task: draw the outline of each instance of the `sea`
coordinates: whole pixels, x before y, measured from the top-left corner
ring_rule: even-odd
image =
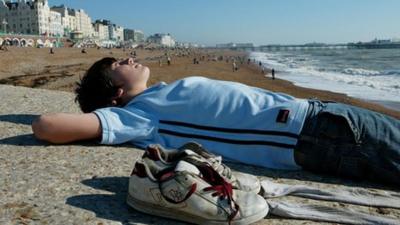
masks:
[[[263,66],[270,69],[275,68],[277,78],[288,80],[299,86],[342,93],[352,97],[358,98],[378,103],[392,109],[400,111],[400,49],[329,49],[309,50],[305,49],[303,50],[271,51],[265,52],[250,52],[250,58],[255,59],[257,63],[262,62]]]

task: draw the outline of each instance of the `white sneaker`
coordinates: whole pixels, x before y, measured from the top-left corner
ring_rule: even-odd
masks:
[[[243,191],[250,192],[259,193],[261,186],[259,179],[255,176],[252,175],[234,171],[232,171],[229,167],[222,163],[222,157],[214,155],[210,153],[206,150],[199,144],[194,142],[190,142],[175,150],[166,150],[161,146],[157,144],[151,145],[148,146],[145,153],[144,152],[143,158],[148,158],[157,162],[160,167],[167,167],[174,166],[178,161],[183,160],[187,161],[193,164],[203,163],[206,162],[218,172],[222,176],[226,179],[232,184],[234,189],[238,189]]]
[[[183,161],[178,162],[175,168],[170,167],[162,171],[158,171],[158,167],[153,165],[149,165],[142,160],[138,160],[136,164],[129,181],[129,186],[127,202],[130,206],[139,211],[150,214],[197,224],[228,224],[241,225],[253,223],[265,217],[269,210],[268,205],[264,199],[255,193],[232,189],[232,185],[226,181],[220,174],[207,164],[196,166],[187,162]],[[149,164],[153,161],[148,160]]]

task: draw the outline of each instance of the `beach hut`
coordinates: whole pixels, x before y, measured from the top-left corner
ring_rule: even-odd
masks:
[[[53,47],[52,44],[52,42],[50,40],[46,39],[44,43],[44,47]]]
[[[13,38],[11,44],[14,46],[20,46],[20,40],[17,38]]]
[[[26,47],[27,46],[27,42],[23,37],[20,41],[20,46],[22,47]]]
[[[34,45],[34,40],[32,39],[28,39],[27,41],[27,45],[26,43],[27,47],[33,47]]]
[[[4,41],[6,45],[11,45],[12,44],[12,40],[10,38],[6,38],[2,41]]]
[[[39,38],[36,42],[36,47],[40,48],[44,46],[44,44],[42,40],[40,39]]]

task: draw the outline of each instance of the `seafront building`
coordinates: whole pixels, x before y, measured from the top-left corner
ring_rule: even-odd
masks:
[[[204,45],[200,45],[196,43],[180,42],[176,42],[176,45],[174,46],[181,48],[199,48],[199,47],[203,48],[205,47]]]
[[[36,35],[57,36],[65,36],[72,32],[78,32],[82,33],[83,37],[90,37],[93,33],[93,27],[91,23],[91,18],[81,9],[77,10],[69,9],[64,6],[57,6],[50,8],[47,0],[22,0],[10,1],[0,0],[0,20],[5,22],[6,25],[3,29],[3,33],[7,33]]]
[[[95,35],[93,36],[98,36],[100,40],[107,40],[118,41],[123,41],[124,39],[124,28],[115,24],[114,24],[109,20],[96,20],[94,24],[93,23]]]
[[[114,24],[111,24],[113,25],[109,28],[110,34],[110,40],[113,40],[119,42],[124,41],[124,28],[118,25]]]
[[[82,37],[92,37],[94,32],[94,29],[92,25],[91,19],[87,13],[82,9],[78,9],[78,10],[67,8],[66,6],[62,5],[60,6],[55,6],[51,7],[51,10],[60,13],[62,17],[62,23],[63,29],[65,32],[66,36],[71,33],[80,33]]]
[[[83,9],[77,9],[79,10],[72,9],[70,14],[76,18],[76,30],[82,32],[83,37],[91,37],[94,31],[92,24],[91,19],[88,14],[87,15]]]
[[[64,28],[62,22],[62,18],[61,14],[55,11],[50,10],[49,30],[49,35],[51,36],[55,36],[60,37],[64,36]]]
[[[67,35],[76,28],[76,19],[74,16],[70,16],[68,12],[68,8],[63,5],[60,6],[55,6],[51,7],[51,10],[57,12],[61,14],[62,19],[62,26],[64,30],[65,35]]]
[[[158,44],[167,47],[175,47],[176,42],[175,41],[170,34],[163,34],[157,33],[153,35],[152,35],[147,38],[147,42],[152,43]]]
[[[110,34],[109,30],[109,26],[105,24],[100,20],[96,20],[93,24],[94,28],[94,38],[100,40],[100,41],[109,40]]]
[[[62,29],[60,29],[59,25],[61,22],[61,15],[55,13],[51,13],[47,0],[28,0],[8,1],[0,0],[0,21],[5,21],[5,30],[3,27],[3,32],[19,34],[47,35],[62,35],[63,33]],[[56,24],[53,26],[49,25],[52,23]]]
[[[125,41],[129,41],[135,43],[141,43],[145,41],[145,37],[144,32],[140,30],[130,29],[124,29],[124,39]]]
[[[9,45],[24,46],[50,46],[48,45],[42,45],[40,39],[44,37],[52,39],[51,43],[60,41],[59,37],[75,39],[74,43],[78,43],[78,46],[83,46],[87,43],[96,43],[97,45],[109,47],[125,45],[128,43],[142,43],[146,41],[144,34],[142,30],[128,29],[124,29],[123,27],[113,23],[109,20],[97,20],[92,23],[91,17],[82,9],[75,9],[69,8],[64,5],[49,7],[49,0],[0,0],[0,33],[3,37],[0,40],[1,45],[5,39]],[[167,47],[173,47],[177,44],[170,34],[158,34],[151,35],[147,40],[148,42],[158,44]],[[27,45],[26,37],[21,36],[28,35],[37,37],[29,37],[29,42]]]

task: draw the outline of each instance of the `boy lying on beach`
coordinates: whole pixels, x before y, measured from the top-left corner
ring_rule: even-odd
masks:
[[[36,138],[55,143],[66,143],[86,139],[98,139],[103,144],[118,144],[128,142],[143,148],[150,144],[157,143],[169,148],[176,148],[190,141],[196,141],[212,152],[229,159],[253,165],[276,169],[295,170],[304,169],[321,173],[400,184],[400,121],[388,116],[364,109],[338,103],[299,99],[285,94],[273,92],[233,82],[214,80],[201,77],[190,77],[176,81],[170,84],[161,83],[147,88],[150,72],[149,68],[137,63],[131,58],[121,61],[111,58],[105,58],[96,62],[87,72],[76,89],[76,99],[85,114],[57,114],[43,115],[33,122],[32,127]]]

